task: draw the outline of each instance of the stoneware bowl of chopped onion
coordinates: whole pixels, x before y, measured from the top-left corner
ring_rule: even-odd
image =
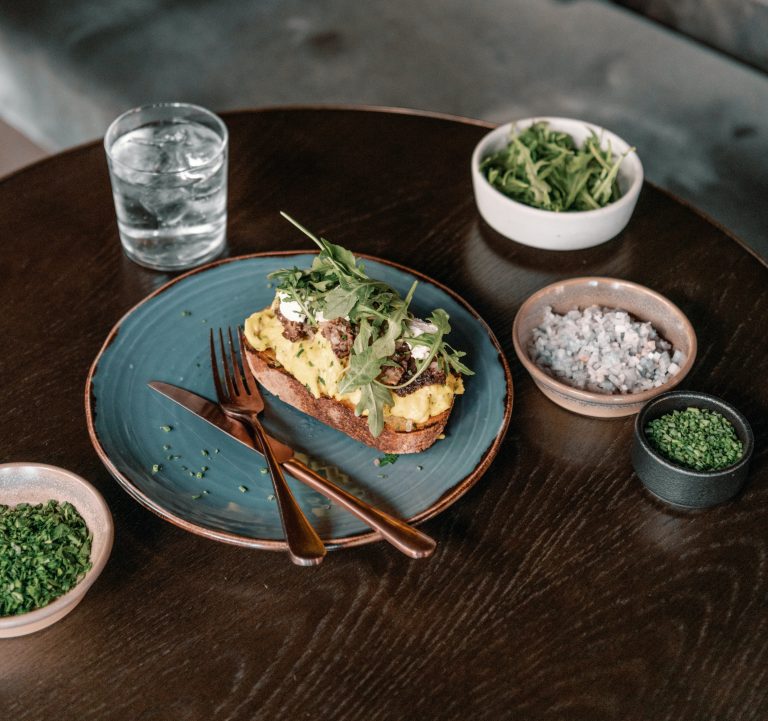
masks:
[[[610,240],[620,233],[628,223],[636,205],[644,177],[642,164],[636,152],[626,141],[604,128],[581,120],[553,117],[538,117],[520,120],[500,126],[487,134],[474,149],[471,162],[471,172],[476,203],[481,216],[493,229],[510,239],[526,245],[544,249],[562,251],[589,248]],[[491,156],[507,147],[511,131],[519,132],[541,121],[546,122],[551,130],[569,134],[577,148],[581,148],[593,132],[599,140],[600,147],[613,162],[621,159],[615,179],[620,196],[603,206],[590,209],[546,210],[514,199],[492,185],[482,163]],[[572,187],[598,187],[599,179],[581,185],[578,178],[574,177]],[[551,186],[557,185],[550,176],[541,179]]]
[[[742,488],[747,480],[749,465],[754,449],[754,434],[746,418],[731,403],[712,395],[691,391],[674,391],[662,394],[645,405],[636,418],[632,454],[632,464],[641,482],[652,495],[669,505],[686,509],[701,509],[722,503],[734,497]],[[712,455],[706,447],[706,443],[718,443],[723,433],[722,428],[718,426],[706,436],[693,437],[682,428],[674,437],[674,454],[665,455],[654,435],[651,424],[659,419],[669,419],[672,413],[689,413],[693,410],[714,414],[727,423],[739,446],[738,450],[720,464],[709,464]],[[696,467],[685,461],[686,444],[690,444],[690,450],[695,453]],[[706,424],[711,427],[715,425],[710,418]]]
[[[22,513],[21,503],[35,506],[53,501],[59,504],[70,503],[85,524],[90,538],[89,569],[83,573],[71,588],[41,607],[21,613],[13,612],[9,615],[0,615],[0,639],[21,636],[41,630],[61,619],[75,608],[98,577],[106,564],[112,547],[114,531],[111,513],[104,499],[92,485],[78,475],[58,467],[35,463],[20,462],[0,464],[0,492],[1,520],[19,526],[23,521],[31,529],[25,539],[32,547],[41,528],[45,529],[42,512],[30,520],[30,516]],[[18,560],[8,556],[4,559],[3,576],[8,575],[12,582],[18,580],[16,591],[18,602],[27,597],[40,597],[45,591],[47,579],[44,572],[70,563],[73,556],[72,543],[66,548],[57,542],[61,535],[54,527],[50,535],[43,540],[39,547],[39,554],[47,556],[41,560],[19,555]],[[26,582],[30,579],[33,560],[35,565],[35,572],[44,578],[35,590]],[[50,521],[52,528],[59,522]],[[3,596],[3,604],[10,600]]]
[[[567,410],[591,417],[612,418],[635,414],[651,399],[677,386],[691,369],[697,353],[697,341],[693,327],[683,312],[667,298],[648,288],[626,280],[601,277],[580,277],[557,282],[535,292],[520,307],[513,324],[513,342],[517,356],[540,390],[550,399]]]

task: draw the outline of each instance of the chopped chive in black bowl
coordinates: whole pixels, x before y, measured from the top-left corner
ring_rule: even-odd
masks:
[[[645,435],[655,449],[669,460],[691,470],[702,471],[713,471],[720,470],[736,463],[743,454],[743,445],[730,421],[717,411],[698,407],[689,407],[682,410],[674,410],[650,421],[644,429]]]
[[[747,479],[749,463],[754,449],[754,436],[748,421],[734,406],[715,396],[692,391],[672,391],[661,395],[646,404],[636,418],[632,454],[632,464],[639,478],[649,492],[666,503],[683,508],[706,508],[723,502],[738,494]],[[707,434],[694,432],[701,423],[702,415],[717,428],[714,435],[722,441],[710,456],[700,449],[698,456],[690,451],[696,444],[692,441],[702,441]],[[678,419],[673,425],[660,421],[666,417]],[[729,434],[729,429],[733,430],[733,438]],[[686,422],[680,423],[682,417]]]

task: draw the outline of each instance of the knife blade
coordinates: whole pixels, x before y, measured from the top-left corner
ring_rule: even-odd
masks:
[[[263,456],[261,451],[241,422],[227,416],[218,404],[190,391],[174,385],[160,381],[149,381],[149,387],[179,405],[208,423]],[[270,435],[266,434],[269,443],[277,459],[281,464],[290,459],[295,455],[293,450]]]
[[[279,463],[295,478],[344,508],[372,528],[380,533],[382,537],[408,556],[415,558],[427,557],[433,553],[436,547],[434,539],[393,516],[362,501],[350,493],[332,483],[297,459],[293,449],[266,433],[266,438]],[[190,391],[162,381],[149,381],[149,387],[259,454],[263,455],[249,434],[240,422],[227,416],[218,404]]]

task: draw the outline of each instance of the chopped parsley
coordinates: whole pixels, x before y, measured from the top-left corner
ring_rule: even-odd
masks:
[[[0,504],[0,547],[4,550],[0,554],[0,616],[19,615],[45,606],[74,587],[91,568],[90,556],[92,537],[83,518],[72,504],[50,500],[45,503],[33,505],[22,502],[14,507]]]
[[[380,467],[388,465],[393,464],[398,460],[399,456],[398,454],[388,453],[381,457],[374,460],[374,464]]]

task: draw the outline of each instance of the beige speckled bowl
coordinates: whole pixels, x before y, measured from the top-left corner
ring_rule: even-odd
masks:
[[[44,464],[19,462],[15,463],[0,464],[0,504],[14,506],[23,502],[34,504],[42,503],[52,499],[62,502],[69,501],[81,514],[93,536],[91,552],[92,567],[81,581],[68,592],[44,607],[27,613],[13,616],[0,616],[0,638],[7,638],[29,634],[53,624],[74,609],[104,568],[111,551],[114,533],[112,517],[106,502],[94,487],[82,478],[64,469]]]
[[[570,411],[591,417],[608,418],[620,417],[638,413],[645,403],[656,396],[677,386],[685,377],[693,365],[697,350],[697,340],[693,327],[682,311],[673,303],[653,290],[626,280],[601,277],[578,277],[555,283],[541,289],[528,298],[519,309],[513,324],[513,343],[518,357],[541,391],[554,402]],[[663,337],[685,353],[686,358],[679,371],[669,382],[657,388],[633,394],[602,394],[574,388],[550,376],[535,364],[528,355],[527,346],[533,330],[543,319],[545,308],[550,305],[555,312],[562,314],[576,308],[583,308],[596,305],[625,310],[641,321],[650,321]]]

